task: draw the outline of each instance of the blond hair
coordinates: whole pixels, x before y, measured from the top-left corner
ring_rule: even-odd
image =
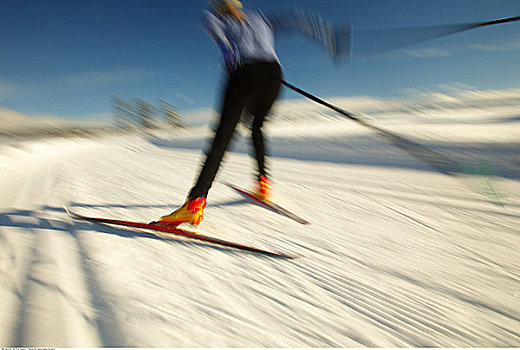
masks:
[[[233,7],[237,8],[242,9],[243,7],[242,3],[238,0],[209,0],[208,3],[209,8],[214,11],[218,13],[220,13],[226,11],[228,7]]]

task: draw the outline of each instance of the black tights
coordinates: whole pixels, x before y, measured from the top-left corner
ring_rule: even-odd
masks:
[[[196,198],[207,195],[217,173],[222,160],[234,133],[237,124],[244,110],[246,110],[253,115],[252,135],[255,154],[258,164],[259,174],[266,175],[265,156],[265,144],[262,132],[262,127],[265,116],[270,110],[280,91],[281,70],[279,64],[274,62],[259,62],[242,66],[230,76],[225,93],[221,112],[220,123],[217,129],[209,151],[196,183],[189,194],[189,198]]]

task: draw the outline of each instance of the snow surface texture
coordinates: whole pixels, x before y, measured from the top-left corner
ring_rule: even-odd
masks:
[[[178,131],[174,134],[136,135],[94,139],[58,139],[0,145],[0,346],[118,347],[471,347],[520,346],[520,161],[519,156],[520,120],[512,113],[491,113],[474,109],[469,113],[440,112],[416,118],[382,115],[377,124],[438,152],[464,170],[447,176],[352,121],[324,116],[300,122],[281,120],[269,123],[272,176],[275,182],[275,201],[313,223],[308,227],[250,203],[219,181],[213,185],[200,232],[261,248],[302,255],[298,260],[284,260],[185,239],[163,240],[141,231],[71,220],[61,208],[66,203],[81,214],[149,222],[182,204],[200,165],[201,151],[209,134],[206,129]],[[255,164],[249,155],[249,139],[237,137],[233,153],[229,153],[217,179],[250,188]]]

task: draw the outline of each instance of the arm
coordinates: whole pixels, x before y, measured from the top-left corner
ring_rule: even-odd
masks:
[[[238,51],[235,44],[229,41],[226,36],[225,32],[223,28],[224,26],[222,22],[219,18],[209,11],[205,11],[202,20],[201,24],[203,28],[208,35],[215,43],[220,50],[222,54],[227,68],[229,73],[231,73],[236,70],[239,62],[239,56]]]
[[[321,16],[295,8],[294,10],[280,13],[272,13],[263,15],[274,31],[283,30],[296,31],[316,42],[321,46],[325,48],[328,53],[336,60],[349,56],[350,52],[350,37],[351,33],[349,25],[339,28],[329,22],[324,20]]]

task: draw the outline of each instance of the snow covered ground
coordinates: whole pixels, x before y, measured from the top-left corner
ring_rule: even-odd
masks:
[[[313,223],[308,227],[248,202],[220,182],[214,184],[200,231],[223,239],[303,256],[295,260],[278,259],[185,239],[163,240],[141,231],[70,220],[61,208],[66,203],[83,214],[148,222],[182,204],[196,174],[208,131],[200,128],[173,133],[133,135],[87,139],[54,139],[0,145],[0,346],[100,347],[104,346],[141,347],[467,347],[520,346],[520,122],[517,107],[509,109],[438,111],[415,118],[407,114],[380,114],[375,124],[409,138],[445,157],[444,164],[459,164],[463,170],[446,175],[352,121],[322,116],[298,122],[285,120],[273,121],[269,126],[272,176],[275,182],[275,201]],[[238,137],[217,178],[249,188],[254,166],[247,139]]]

